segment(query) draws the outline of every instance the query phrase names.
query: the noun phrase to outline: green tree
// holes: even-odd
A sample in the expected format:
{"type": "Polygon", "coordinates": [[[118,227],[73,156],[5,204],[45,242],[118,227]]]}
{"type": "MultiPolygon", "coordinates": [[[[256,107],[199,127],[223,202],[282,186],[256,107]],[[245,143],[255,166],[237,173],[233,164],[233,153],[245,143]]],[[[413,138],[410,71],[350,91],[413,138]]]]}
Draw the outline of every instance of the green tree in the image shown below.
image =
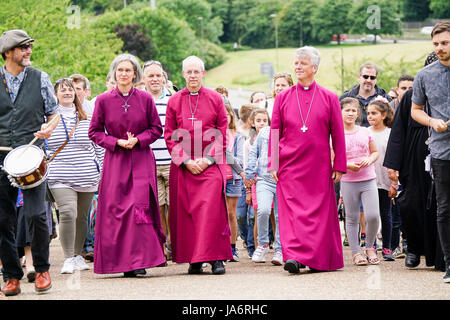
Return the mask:
{"type": "MultiPolygon", "coordinates": [[[[402,0],[401,6],[401,10],[403,14],[403,21],[423,21],[428,18],[431,12],[430,9],[430,0],[402,0]]],[[[447,0],[443,0],[444,3],[447,0]]]]}
{"type": "MultiPolygon", "coordinates": [[[[146,31],[146,36],[152,40],[152,44],[154,48],[150,57],[159,60],[163,64],[165,69],[169,74],[175,85],[182,87],[184,84],[184,80],[181,75],[181,63],[183,59],[190,55],[194,55],[201,56],[202,43],[196,37],[194,32],[185,21],[176,17],[174,12],[170,11],[165,8],[159,8],[157,11],[147,7],[136,10],[131,6],[123,10],[108,12],[98,17],[95,24],[100,28],[106,28],[111,31],[118,25],[138,24],[146,31]]],[[[223,62],[225,58],[224,51],[212,43],[204,40],[204,55],[206,68],[212,68],[223,62]]]]}
{"type": "Polygon", "coordinates": [[[152,45],[151,40],[147,35],[147,31],[138,24],[136,23],[134,24],[129,24],[124,26],[120,24],[115,26],[113,30],[117,35],[122,40],[124,44],[122,48],[123,51],[126,51],[138,57],[142,60],[150,60],[154,53],[154,48],[152,45]]]}
{"type": "Polygon", "coordinates": [[[106,75],[109,70],[109,65],[122,46],[122,41],[106,28],[94,28],[91,22],[92,16],[82,13],[75,12],[70,10],[70,0],[15,0],[14,5],[5,0],[0,0],[0,30],[21,29],[26,30],[29,35],[35,39],[32,58],[33,66],[41,69],[48,73],[53,82],[57,79],[75,73],[80,73],[86,76],[90,81],[93,94],[103,93],[106,75]]]}
{"type": "Polygon", "coordinates": [[[280,34],[279,38],[280,40],[280,46],[296,47],[300,47],[300,34],[303,45],[310,44],[315,41],[313,37],[313,27],[315,23],[314,17],[317,9],[317,2],[314,0],[292,0],[283,7],[280,13],[280,25],[279,30],[280,34]]]}
{"type": "Polygon", "coordinates": [[[446,18],[446,19],[450,18],[450,1],[446,0],[431,0],[430,4],[430,8],[432,12],[432,16],[436,18],[446,18]]]}
{"type": "Polygon", "coordinates": [[[348,33],[352,24],[349,14],[353,7],[353,0],[326,0],[316,13],[314,20],[313,38],[322,43],[327,43],[331,41],[333,34],[337,35],[338,44],[340,44],[340,35],[343,34],[348,33]]]}
{"type": "Polygon", "coordinates": [[[265,48],[274,47],[275,43],[275,23],[279,24],[280,18],[278,15],[283,6],[283,0],[235,0],[232,5],[231,14],[234,17],[232,27],[233,37],[241,44],[259,48],[265,48]],[[271,14],[277,14],[277,18],[271,18],[271,14]]]}
{"type": "Polygon", "coordinates": [[[215,43],[220,43],[219,38],[223,33],[221,17],[217,16],[213,17],[210,4],[205,0],[161,0],[157,2],[158,8],[165,8],[175,13],[178,18],[185,20],[196,34],[199,37],[203,36],[203,38],[215,43]]]}
{"type": "Polygon", "coordinates": [[[369,34],[375,34],[374,44],[376,41],[376,36],[384,34],[402,34],[401,23],[398,12],[397,3],[395,3],[390,0],[362,0],[360,3],[356,4],[350,12],[348,18],[352,24],[350,29],[350,33],[362,34],[360,33],[369,34]]]}
{"type": "Polygon", "coordinates": [[[232,20],[231,11],[233,0],[207,0],[211,7],[212,17],[220,17],[223,27],[223,34],[218,38],[222,42],[230,42],[234,41],[229,37],[231,36],[230,32],[231,24],[232,20]]]}

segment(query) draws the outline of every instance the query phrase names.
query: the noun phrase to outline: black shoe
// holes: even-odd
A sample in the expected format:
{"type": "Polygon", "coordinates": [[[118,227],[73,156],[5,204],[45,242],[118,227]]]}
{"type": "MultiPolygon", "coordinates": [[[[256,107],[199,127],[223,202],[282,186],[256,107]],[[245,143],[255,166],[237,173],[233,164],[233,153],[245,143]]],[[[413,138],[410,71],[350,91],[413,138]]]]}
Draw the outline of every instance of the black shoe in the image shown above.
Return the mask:
{"type": "Polygon", "coordinates": [[[215,274],[224,274],[225,272],[225,267],[222,261],[218,260],[219,261],[214,261],[212,264],[212,273],[215,274]]]}
{"type": "Polygon", "coordinates": [[[199,263],[194,263],[190,264],[188,271],[188,274],[199,274],[203,272],[202,267],[203,262],[197,262],[199,263]]]}
{"type": "Polygon", "coordinates": [[[300,268],[305,268],[305,266],[298,262],[292,259],[290,259],[286,261],[284,266],[284,270],[288,271],[289,273],[293,273],[295,274],[300,273],[300,268]]]}
{"type": "Polygon", "coordinates": [[[137,276],[138,275],[144,275],[146,274],[146,270],[144,269],[139,269],[135,270],[126,272],[124,272],[124,277],[129,278],[133,278],[137,276]]]}
{"type": "Polygon", "coordinates": [[[406,257],[405,260],[405,266],[409,268],[413,268],[417,267],[420,263],[420,255],[417,255],[411,252],[408,252],[406,257]]]}
{"type": "Polygon", "coordinates": [[[315,269],[311,267],[309,267],[309,272],[312,273],[318,273],[322,271],[315,269]]]}
{"type": "Polygon", "coordinates": [[[446,274],[444,275],[443,279],[445,283],[450,283],[450,268],[447,268],[446,274]]]}

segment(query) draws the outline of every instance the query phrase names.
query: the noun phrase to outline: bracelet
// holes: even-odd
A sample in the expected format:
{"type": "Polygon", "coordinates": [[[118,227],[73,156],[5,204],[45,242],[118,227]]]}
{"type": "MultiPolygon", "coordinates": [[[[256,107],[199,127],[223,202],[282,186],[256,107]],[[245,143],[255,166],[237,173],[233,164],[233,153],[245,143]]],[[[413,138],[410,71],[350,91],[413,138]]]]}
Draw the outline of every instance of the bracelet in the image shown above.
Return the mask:
{"type": "Polygon", "coordinates": [[[395,185],[391,184],[391,187],[398,191],[399,189],[399,185],[395,185]]]}
{"type": "Polygon", "coordinates": [[[246,194],[251,194],[251,191],[246,191],[246,194]]]}

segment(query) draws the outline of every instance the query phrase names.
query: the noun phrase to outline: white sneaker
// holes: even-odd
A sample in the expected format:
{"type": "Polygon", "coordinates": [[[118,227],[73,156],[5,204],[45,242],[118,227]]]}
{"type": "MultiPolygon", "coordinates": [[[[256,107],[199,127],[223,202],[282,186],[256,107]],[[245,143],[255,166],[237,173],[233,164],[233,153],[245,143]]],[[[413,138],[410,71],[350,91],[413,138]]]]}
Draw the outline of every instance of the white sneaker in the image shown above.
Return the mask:
{"type": "Polygon", "coordinates": [[[252,260],[253,262],[260,263],[264,263],[265,261],[265,256],[269,250],[269,246],[268,244],[265,246],[258,246],[254,253],[253,252],[252,260]]]}
{"type": "Polygon", "coordinates": [[[282,252],[280,251],[275,251],[274,256],[273,254],[272,261],[271,259],[272,264],[277,265],[282,265],[283,263],[283,259],[282,252]]]}
{"type": "Polygon", "coordinates": [[[74,259],[74,266],[75,270],[79,270],[80,271],[85,270],[89,270],[91,269],[89,265],[85,262],[85,259],[80,255],[78,255],[72,259],[74,259]]]}
{"type": "Polygon", "coordinates": [[[73,257],[69,258],[67,258],[64,262],[63,266],[61,270],[61,274],[73,274],[75,269],[75,261],[73,257]]]}

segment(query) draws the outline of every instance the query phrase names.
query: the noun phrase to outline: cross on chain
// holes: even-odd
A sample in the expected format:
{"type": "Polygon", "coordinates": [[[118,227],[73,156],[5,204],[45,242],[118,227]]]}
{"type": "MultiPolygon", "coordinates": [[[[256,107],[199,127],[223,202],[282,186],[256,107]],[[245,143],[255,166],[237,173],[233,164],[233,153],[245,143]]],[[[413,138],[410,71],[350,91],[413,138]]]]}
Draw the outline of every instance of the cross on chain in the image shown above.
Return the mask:
{"type": "Polygon", "coordinates": [[[302,126],[301,131],[303,131],[304,134],[308,129],[304,124],[303,127],[302,126]]]}
{"type": "Polygon", "coordinates": [[[195,116],[193,114],[192,117],[187,119],[191,120],[192,126],[193,124],[193,122],[198,119],[193,117],[195,116]]]}
{"type": "Polygon", "coordinates": [[[124,111],[127,112],[129,107],[132,107],[130,105],[126,104],[125,104],[120,107],[124,108],[124,111]]]}

